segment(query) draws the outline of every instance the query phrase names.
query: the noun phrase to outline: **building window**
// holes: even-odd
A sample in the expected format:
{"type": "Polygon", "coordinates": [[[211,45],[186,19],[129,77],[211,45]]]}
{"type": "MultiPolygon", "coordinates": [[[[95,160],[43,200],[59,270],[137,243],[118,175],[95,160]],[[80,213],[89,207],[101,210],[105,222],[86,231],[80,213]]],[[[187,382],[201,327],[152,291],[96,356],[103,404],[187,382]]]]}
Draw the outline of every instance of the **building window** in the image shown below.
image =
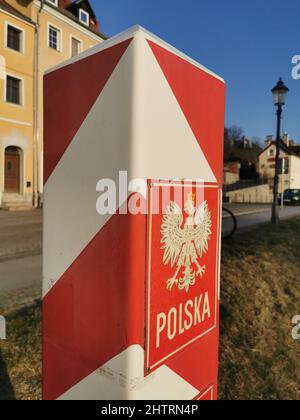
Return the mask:
{"type": "Polygon", "coordinates": [[[11,25],[7,25],[7,37],[6,44],[7,48],[11,49],[15,51],[22,52],[22,47],[23,31],[11,25]]]}
{"type": "Polygon", "coordinates": [[[6,102],[18,105],[22,105],[22,82],[20,79],[7,75],[6,80],[6,102]]]}
{"type": "Polygon", "coordinates": [[[274,157],[275,156],[275,152],[274,149],[270,149],[269,151],[269,155],[270,157],[274,157]]]}
{"type": "Polygon", "coordinates": [[[289,160],[285,158],[281,158],[279,161],[279,170],[280,174],[283,174],[288,175],[289,173],[289,160]]]}
{"type": "Polygon", "coordinates": [[[90,18],[89,13],[88,13],[82,9],[80,9],[79,12],[79,18],[80,22],[88,26],[89,26],[90,20],[90,18]]]}
{"type": "Polygon", "coordinates": [[[60,37],[60,30],[57,29],[52,26],[49,26],[49,47],[57,51],[60,51],[60,46],[61,42],[60,37]]]}
{"type": "Polygon", "coordinates": [[[57,7],[58,5],[58,0],[46,0],[47,2],[57,7]]]}
{"type": "Polygon", "coordinates": [[[81,53],[81,42],[77,39],[72,37],[71,42],[71,53],[72,57],[74,57],[81,53]]]}

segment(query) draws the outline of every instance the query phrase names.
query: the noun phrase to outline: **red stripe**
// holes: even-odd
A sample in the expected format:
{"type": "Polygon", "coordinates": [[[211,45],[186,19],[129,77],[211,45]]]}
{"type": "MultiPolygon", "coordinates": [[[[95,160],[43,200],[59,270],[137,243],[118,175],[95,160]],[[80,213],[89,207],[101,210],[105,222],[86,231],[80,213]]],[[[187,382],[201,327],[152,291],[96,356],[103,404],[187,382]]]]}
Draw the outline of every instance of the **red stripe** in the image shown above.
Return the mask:
{"type": "Polygon", "coordinates": [[[131,345],[137,344],[144,346],[145,244],[146,230],[145,216],[114,215],[48,294],[43,301],[43,333],[44,337],[43,358],[43,393],[46,400],[56,399],[83,379],[131,345]]]}
{"type": "Polygon", "coordinates": [[[225,84],[218,79],[158,45],[153,42],[148,40],[150,46],[183,112],[209,164],[213,171],[216,178],[221,185],[222,182],[223,154],[224,132],[225,84]]]}
{"type": "Polygon", "coordinates": [[[44,149],[45,156],[44,173],[44,182],[45,184],[67,148],[71,142],[97,99],[130,43],[130,39],[112,47],[53,72],[45,76],[44,81],[44,96],[45,100],[44,111],[44,118],[45,122],[44,131],[45,142],[44,149]]]}

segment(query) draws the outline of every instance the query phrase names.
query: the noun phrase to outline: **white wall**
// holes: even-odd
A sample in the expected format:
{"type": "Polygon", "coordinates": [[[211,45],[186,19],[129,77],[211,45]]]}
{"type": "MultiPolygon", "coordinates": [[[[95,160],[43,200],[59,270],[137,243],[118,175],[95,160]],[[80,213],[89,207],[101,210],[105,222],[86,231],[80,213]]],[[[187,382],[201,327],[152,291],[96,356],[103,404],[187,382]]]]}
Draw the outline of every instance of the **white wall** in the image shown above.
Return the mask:
{"type": "Polygon", "coordinates": [[[229,198],[230,203],[271,203],[273,199],[272,188],[267,184],[265,185],[257,186],[249,188],[242,189],[226,193],[226,197],[229,198]]]}
{"type": "Polygon", "coordinates": [[[298,157],[292,156],[291,155],[290,164],[290,188],[300,188],[300,160],[298,157]]]}

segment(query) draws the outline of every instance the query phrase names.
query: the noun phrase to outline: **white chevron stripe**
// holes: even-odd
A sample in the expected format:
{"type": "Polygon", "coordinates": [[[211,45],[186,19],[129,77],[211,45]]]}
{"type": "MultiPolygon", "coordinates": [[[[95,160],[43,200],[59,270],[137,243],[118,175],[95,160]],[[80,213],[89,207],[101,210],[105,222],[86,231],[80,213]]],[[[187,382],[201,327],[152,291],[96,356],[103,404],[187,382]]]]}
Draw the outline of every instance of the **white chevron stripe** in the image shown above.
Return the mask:
{"type": "Polygon", "coordinates": [[[144,365],[144,351],[138,344],[130,347],[76,385],[60,397],[59,400],[193,400],[200,392],[173,371],[166,366],[162,366],[144,379],[143,367],[144,365]]]}
{"type": "Polygon", "coordinates": [[[133,49],[131,45],[117,67],[71,143],[47,182],[44,191],[45,202],[44,217],[44,237],[43,292],[47,293],[110,218],[110,216],[100,216],[96,211],[96,183],[103,178],[113,179],[117,182],[118,171],[127,169],[130,164],[130,144],[132,112],[131,100],[132,94],[132,82],[130,76],[133,71],[133,49]]]}
{"type": "Polygon", "coordinates": [[[137,32],[134,40],[129,47],[81,127],[45,186],[44,241],[44,295],[55,284],[109,219],[109,216],[100,216],[96,211],[96,184],[100,179],[107,178],[117,181],[119,170],[127,170],[129,179],[137,178],[148,179],[203,179],[208,182],[216,182],[215,177],[185,117],[142,32],[137,32]]]}

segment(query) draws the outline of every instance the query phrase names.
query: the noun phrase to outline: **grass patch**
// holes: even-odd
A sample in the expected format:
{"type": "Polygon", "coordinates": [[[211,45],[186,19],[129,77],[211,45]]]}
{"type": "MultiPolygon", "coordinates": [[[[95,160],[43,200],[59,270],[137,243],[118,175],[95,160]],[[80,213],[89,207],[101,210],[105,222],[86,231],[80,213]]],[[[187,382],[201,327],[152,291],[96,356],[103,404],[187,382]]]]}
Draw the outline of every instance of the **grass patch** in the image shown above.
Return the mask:
{"type": "Polygon", "coordinates": [[[222,260],[221,330],[220,341],[220,398],[226,400],[230,399],[261,400],[300,400],[300,343],[292,339],[291,334],[292,327],[291,320],[295,315],[300,313],[300,218],[283,222],[278,226],[263,226],[252,232],[239,235],[223,243],[222,260]]]}
{"type": "Polygon", "coordinates": [[[36,400],[41,399],[41,304],[38,302],[27,308],[21,309],[6,315],[7,327],[7,341],[0,341],[0,400],[36,400]]]}
{"type": "MultiPolygon", "coordinates": [[[[291,339],[291,318],[300,312],[300,218],[289,221],[283,222],[277,227],[265,226],[223,242],[222,261],[222,290],[220,352],[219,395],[220,399],[229,400],[249,399],[254,400],[267,399],[300,400],[300,343],[291,339]]],[[[41,399],[41,313],[40,302],[33,306],[7,314],[8,341],[0,343],[0,400],[13,399],[41,399]]]]}

